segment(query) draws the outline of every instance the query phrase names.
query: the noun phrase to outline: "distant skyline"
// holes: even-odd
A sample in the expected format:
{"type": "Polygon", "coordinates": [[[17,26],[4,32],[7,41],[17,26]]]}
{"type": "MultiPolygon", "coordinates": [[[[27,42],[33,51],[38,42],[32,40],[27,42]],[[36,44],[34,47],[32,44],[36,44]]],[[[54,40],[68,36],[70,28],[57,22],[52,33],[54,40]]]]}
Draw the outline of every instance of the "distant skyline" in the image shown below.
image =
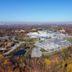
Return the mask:
{"type": "Polygon", "coordinates": [[[72,22],[72,0],[0,0],[0,21],[13,22],[72,22]]]}

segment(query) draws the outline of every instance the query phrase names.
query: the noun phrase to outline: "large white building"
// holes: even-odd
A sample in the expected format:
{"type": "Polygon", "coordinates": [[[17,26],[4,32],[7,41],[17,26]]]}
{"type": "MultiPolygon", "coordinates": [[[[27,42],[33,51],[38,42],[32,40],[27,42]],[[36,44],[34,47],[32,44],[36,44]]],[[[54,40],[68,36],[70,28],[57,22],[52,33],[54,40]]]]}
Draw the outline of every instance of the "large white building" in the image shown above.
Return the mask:
{"type": "Polygon", "coordinates": [[[49,31],[44,30],[44,31],[32,32],[28,33],[27,35],[32,38],[64,38],[65,36],[65,35],[59,32],[55,32],[49,31]]]}
{"type": "Polygon", "coordinates": [[[43,30],[45,31],[31,32],[27,34],[30,38],[39,38],[37,42],[36,40],[35,47],[32,51],[32,52],[31,56],[34,57],[38,57],[42,56],[41,48],[42,49],[43,49],[47,51],[49,54],[51,52],[60,50],[62,48],[67,47],[71,45],[66,39],[66,35],[62,33],[58,32],[49,31],[43,30]],[[42,41],[41,42],[41,40],[42,40],[42,41]]]}

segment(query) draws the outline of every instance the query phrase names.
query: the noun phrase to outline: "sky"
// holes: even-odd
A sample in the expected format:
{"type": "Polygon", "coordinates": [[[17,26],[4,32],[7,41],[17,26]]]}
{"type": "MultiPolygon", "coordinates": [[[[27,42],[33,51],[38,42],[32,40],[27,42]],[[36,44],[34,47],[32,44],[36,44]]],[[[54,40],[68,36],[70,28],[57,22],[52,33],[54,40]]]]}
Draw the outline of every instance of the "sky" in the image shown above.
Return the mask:
{"type": "Polygon", "coordinates": [[[72,21],[72,0],[0,0],[0,21],[7,21],[11,22],[9,21],[14,22],[64,22],[69,21],[67,22],[72,21]]]}

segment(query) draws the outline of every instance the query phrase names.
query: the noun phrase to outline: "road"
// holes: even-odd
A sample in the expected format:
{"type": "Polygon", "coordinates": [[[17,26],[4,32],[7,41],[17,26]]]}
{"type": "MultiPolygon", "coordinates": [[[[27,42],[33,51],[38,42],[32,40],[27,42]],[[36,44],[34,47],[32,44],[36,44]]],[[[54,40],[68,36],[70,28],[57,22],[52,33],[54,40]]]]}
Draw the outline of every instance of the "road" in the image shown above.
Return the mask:
{"type": "Polygon", "coordinates": [[[26,43],[24,42],[19,42],[19,43],[10,48],[10,50],[4,53],[4,55],[8,55],[9,54],[16,49],[23,43],[26,43]]]}

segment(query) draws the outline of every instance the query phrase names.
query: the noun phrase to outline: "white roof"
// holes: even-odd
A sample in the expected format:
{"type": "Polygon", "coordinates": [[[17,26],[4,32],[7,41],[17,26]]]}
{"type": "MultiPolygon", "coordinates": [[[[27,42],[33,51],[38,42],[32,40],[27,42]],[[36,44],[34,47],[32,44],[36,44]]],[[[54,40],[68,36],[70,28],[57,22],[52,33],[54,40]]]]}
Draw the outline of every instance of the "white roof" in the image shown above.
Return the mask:
{"type": "Polygon", "coordinates": [[[41,48],[42,48],[46,49],[44,50],[55,49],[59,47],[59,45],[52,42],[48,43],[50,42],[46,43],[36,43],[35,45],[41,48]]]}

